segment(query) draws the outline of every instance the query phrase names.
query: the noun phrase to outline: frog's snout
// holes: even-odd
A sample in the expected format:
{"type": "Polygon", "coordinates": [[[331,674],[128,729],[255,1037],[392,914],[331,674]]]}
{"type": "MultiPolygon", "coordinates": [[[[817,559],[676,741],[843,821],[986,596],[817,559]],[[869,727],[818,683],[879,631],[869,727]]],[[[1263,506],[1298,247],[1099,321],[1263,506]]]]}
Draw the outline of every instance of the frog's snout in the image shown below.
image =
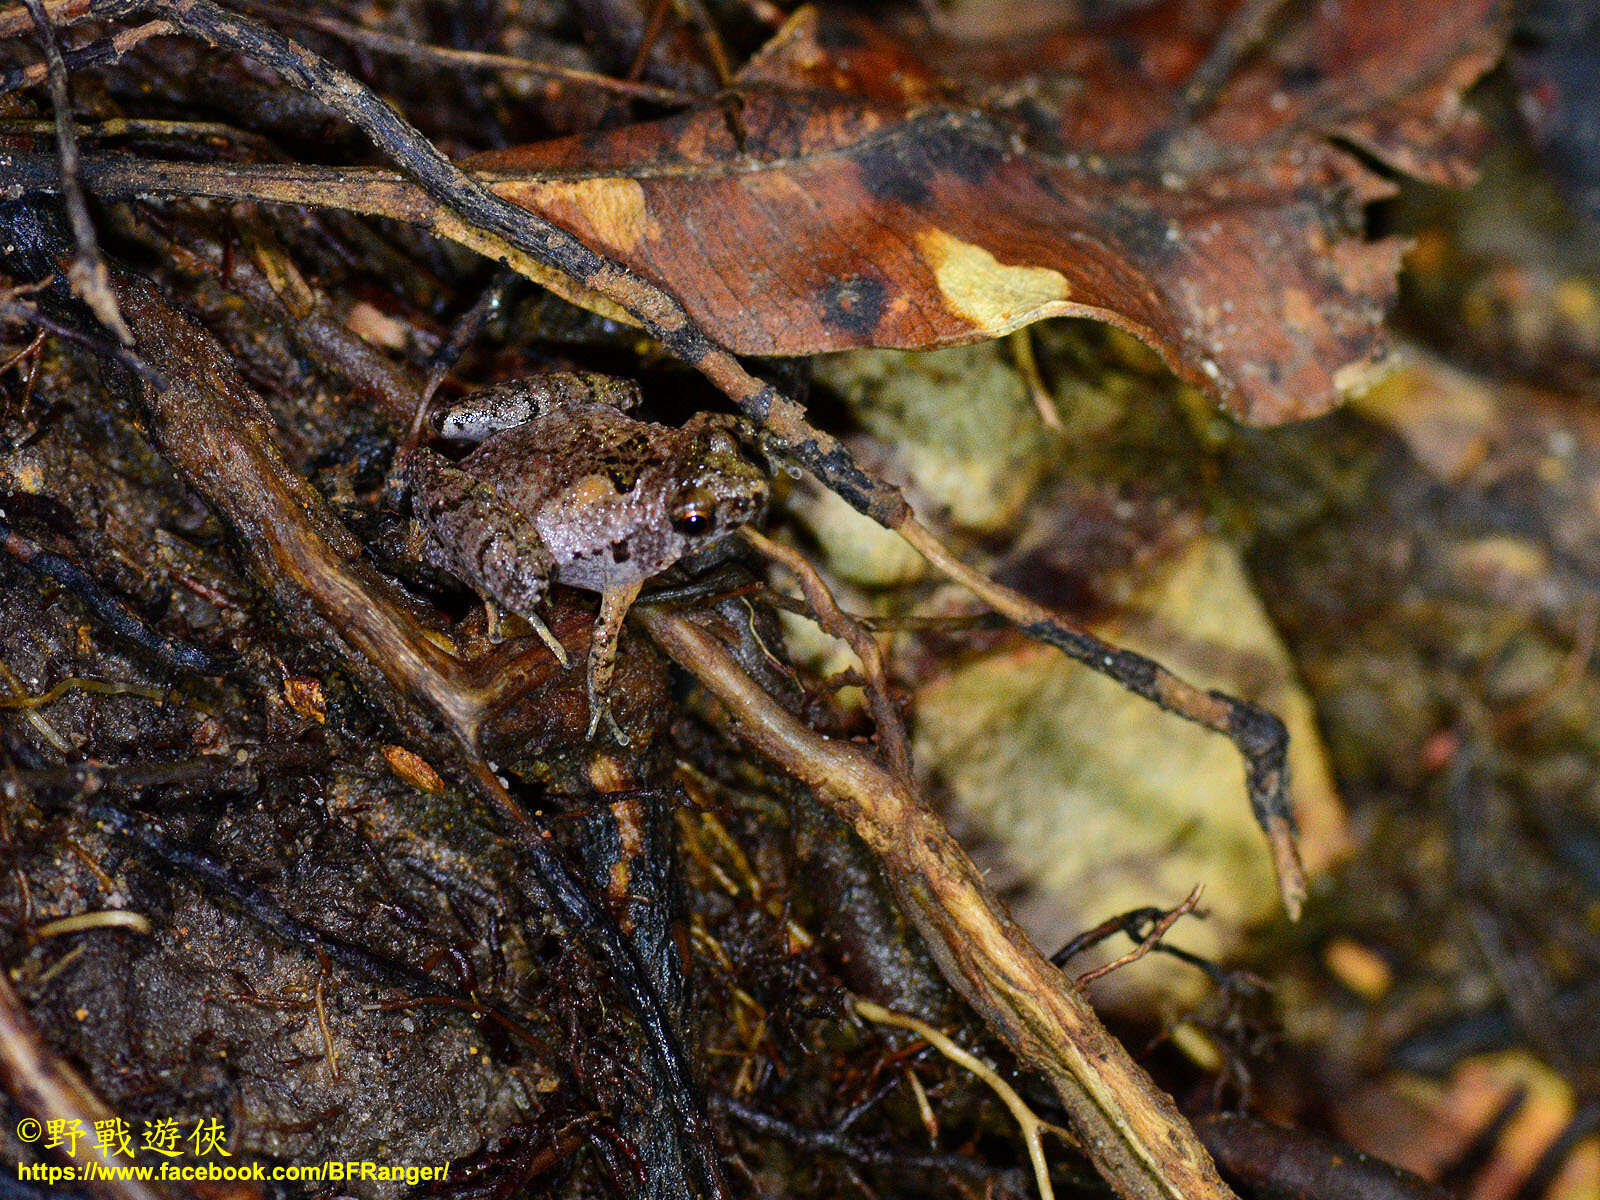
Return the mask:
{"type": "Polygon", "coordinates": [[[724,523],[730,527],[747,523],[760,518],[764,513],[770,497],[770,488],[764,476],[759,481],[755,481],[747,492],[732,499],[729,504],[729,519],[724,523]]]}

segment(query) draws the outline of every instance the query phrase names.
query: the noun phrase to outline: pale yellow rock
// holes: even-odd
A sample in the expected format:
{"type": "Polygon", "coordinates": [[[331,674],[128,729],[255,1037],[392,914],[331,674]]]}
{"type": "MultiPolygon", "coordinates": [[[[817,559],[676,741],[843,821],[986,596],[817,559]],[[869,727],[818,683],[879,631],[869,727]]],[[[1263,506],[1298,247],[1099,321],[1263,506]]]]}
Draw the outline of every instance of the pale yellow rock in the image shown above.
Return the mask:
{"type": "MultiPolygon", "coordinates": [[[[1279,905],[1269,854],[1247,806],[1240,757],[1227,740],[1159,710],[1049,648],[1029,645],[987,657],[924,686],[915,704],[916,757],[926,780],[951,795],[1001,884],[1018,882],[1013,912],[1047,952],[1109,916],[1146,905],[1172,906],[1201,882],[1209,920],[1182,919],[1168,940],[1207,956],[1227,955],[1248,926],[1276,917],[1279,905]]],[[[1129,648],[1154,656],[1195,684],[1226,689],[1265,705],[1285,720],[1291,732],[1292,795],[1302,830],[1302,850],[1312,876],[1345,849],[1343,816],[1311,707],[1234,550],[1221,540],[1201,535],[1129,607],[1142,615],[1098,632],[1129,648]]],[[[1199,973],[1159,954],[1112,974],[1095,988],[1101,1002],[1180,1001],[1198,995],[1207,984],[1199,973]]],[[[1109,958],[1129,948],[1120,938],[1109,945],[1109,958]]],[[[1078,972],[1101,960],[1074,962],[1078,972]]]]}
{"type": "Polygon", "coordinates": [[[1024,383],[1000,342],[990,342],[929,352],[863,351],[818,358],[816,378],[843,396],[865,428],[893,455],[889,477],[913,484],[923,504],[930,504],[953,524],[976,532],[994,532],[1011,526],[1046,467],[1051,444],[1024,383]]]}
{"type": "Polygon", "coordinates": [[[787,508],[809,528],[821,548],[820,561],[826,564],[832,576],[872,590],[891,589],[914,582],[926,573],[926,563],[902,537],[864,516],[832,492],[819,489],[796,490],[791,496],[787,508]]]}

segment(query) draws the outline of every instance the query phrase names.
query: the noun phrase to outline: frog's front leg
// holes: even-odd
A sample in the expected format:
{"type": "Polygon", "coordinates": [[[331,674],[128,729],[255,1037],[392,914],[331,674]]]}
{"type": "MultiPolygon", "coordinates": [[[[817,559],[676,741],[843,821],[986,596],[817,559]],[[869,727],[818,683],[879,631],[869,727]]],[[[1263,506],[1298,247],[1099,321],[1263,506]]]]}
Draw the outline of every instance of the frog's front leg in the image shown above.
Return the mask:
{"type": "Polygon", "coordinates": [[[429,449],[414,450],[404,470],[416,517],[426,532],[425,553],[429,562],[453,574],[482,595],[526,620],[564,667],[570,666],[570,656],[536,613],[555,571],[555,562],[533,523],[471,475],[429,449]]]}
{"type": "Polygon", "coordinates": [[[602,405],[626,412],[639,404],[642,396],[637,381],[591,372],[552,372],[488,386],[466,396],[435,416],[434,429],[442,436],[453,440],[479,442],[497,433],[549,416],[560,410],[602,405]]]}
{"type": "Polygon", "coordinates": [[[610,691],[614,673],[619,636],[625,618],[642,587],[642,582],[635,582],[606,590],[601,593],[600,611],[593,631],[588,660],[588,694],[591,714],[587,737],[592,739],[601,721],[605,720],[618,742],[626,746],[629,740],[615,721],[610,710],[610,691]]]}

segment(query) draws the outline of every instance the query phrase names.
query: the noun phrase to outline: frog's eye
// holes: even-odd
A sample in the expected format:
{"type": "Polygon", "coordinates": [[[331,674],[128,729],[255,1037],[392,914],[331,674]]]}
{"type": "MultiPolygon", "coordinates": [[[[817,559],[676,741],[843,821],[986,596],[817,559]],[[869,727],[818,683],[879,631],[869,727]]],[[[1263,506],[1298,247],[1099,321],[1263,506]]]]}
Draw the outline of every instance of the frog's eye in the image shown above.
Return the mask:
{"type": "Polygon", "coordinates": [[[680,495],[670,514],[671,523],[678,532],[691,537],[702,536],[712,531],[716,524],[716,508],[715,497],[704,489],[695,488],[680,495]]]}

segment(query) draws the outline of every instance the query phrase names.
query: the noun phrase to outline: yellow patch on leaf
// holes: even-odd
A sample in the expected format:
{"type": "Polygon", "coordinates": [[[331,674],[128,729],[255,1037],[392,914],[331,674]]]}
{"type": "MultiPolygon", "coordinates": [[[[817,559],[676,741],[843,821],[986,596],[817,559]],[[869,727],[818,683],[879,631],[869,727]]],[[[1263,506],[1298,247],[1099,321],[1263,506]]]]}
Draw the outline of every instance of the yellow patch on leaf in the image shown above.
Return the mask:
{"type": "Polygon", "coordinates": [[[635,180],[623,177],[608,177],[528,184],[526,190],[537,198],[537,205],[551,214],[558,224],[565,224],[562,215],[569,214],[593,233],[594,237],[620,253],[631,253],[643,241],[660,237],[662,229],[649,211],[643,187],[635,180]]]}
{"type": "Polygon", "coordinates": [[[982,247],[959,239],[937,228],[923,231],[916,236],[919,253],[932,270],[947,308],[992,337],[1008,333],[1040,318],[1062,313],[1072,291],[1063,273],[1050,268],[1006,265],[982,247]]]}

